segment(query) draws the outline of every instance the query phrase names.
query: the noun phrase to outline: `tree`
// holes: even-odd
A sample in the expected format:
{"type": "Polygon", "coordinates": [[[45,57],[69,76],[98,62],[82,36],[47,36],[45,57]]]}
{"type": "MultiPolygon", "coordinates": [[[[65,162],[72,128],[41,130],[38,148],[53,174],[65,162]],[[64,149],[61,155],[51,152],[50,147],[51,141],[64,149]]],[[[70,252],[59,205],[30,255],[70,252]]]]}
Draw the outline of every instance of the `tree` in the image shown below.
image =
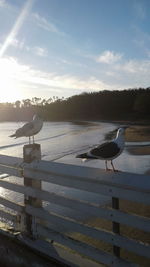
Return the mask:
{"type": "Polygon", "coordinates": [[[21,107],[21,101],[17,100],[15,103],[15,106],[17,109],[21,107]]]}
{"type": "Polygon", "coordinates": [[[29,99],[25,99],[23,100],[22,100],[24,108],[25,107],[30,107],[31,105],[31,100],[29,99]]]}
{"type": "Polygon", "coordinates": [[[43,106],[47,103],[46,99],[43,99],[41,102],[41,106],[43,106]]]}
{"type": "Polygon", "coordinates": [[[33,105],[39,105],[41,103],[39,103],[41,100],[41,98],[35,97],[31,99],[33,100],[32,101],[33,105]]]}
{"type": "Polygon", "coordinates": [[[137,112],[141,113],[148,114],[150,113],[150,91],[148,95],[147,93],[138,94],[135,100],[134,106],[134,110],[137,112]]]}

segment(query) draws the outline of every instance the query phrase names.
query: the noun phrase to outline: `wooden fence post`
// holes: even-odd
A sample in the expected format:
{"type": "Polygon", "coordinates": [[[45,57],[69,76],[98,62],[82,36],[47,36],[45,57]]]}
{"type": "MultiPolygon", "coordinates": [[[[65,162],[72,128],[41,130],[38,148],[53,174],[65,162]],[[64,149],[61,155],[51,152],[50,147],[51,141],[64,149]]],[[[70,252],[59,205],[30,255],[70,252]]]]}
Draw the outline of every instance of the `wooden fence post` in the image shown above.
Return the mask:
{"type": "MultiPolygon", "coordinates": [[[[120,234],[120,224],[116,222],[113,221],[112,224],[112,231],[117,234],[120,234]]],[[[119,207],[119,198],[113,197],[112,198],[112,207],[113,209],[117,209],[118,211],[119,207]]],[[[114,245],[113,248],[113,252],[115,256],[120,257],[120,247],[114,245]]]]}
{"type": "MultiPolygon", "coordinates": [[[[40,160],[41,158],[41,149],[40,144],[38,144],[34,143],[34,144],[25,145],[23,148],[23,158],[25,163],[30,163],[34,160],[40,160]]],[[[29,236],[33,238],[35,238],[35,231],[36,233],[35,224],[35,218],[30,215],[26,213],[25,216],[25,226],[28,237],[29,236]]],[[[24,206],[31,205],[35,207],[42,207],[42,201],[39,199],[31,197],[24,195],[24,206]]],[[[41,189],[41,181],[30,178],[29,178],[24,177],[24,184],[26,187],[30,187],[34,188],[41,189]]]]}

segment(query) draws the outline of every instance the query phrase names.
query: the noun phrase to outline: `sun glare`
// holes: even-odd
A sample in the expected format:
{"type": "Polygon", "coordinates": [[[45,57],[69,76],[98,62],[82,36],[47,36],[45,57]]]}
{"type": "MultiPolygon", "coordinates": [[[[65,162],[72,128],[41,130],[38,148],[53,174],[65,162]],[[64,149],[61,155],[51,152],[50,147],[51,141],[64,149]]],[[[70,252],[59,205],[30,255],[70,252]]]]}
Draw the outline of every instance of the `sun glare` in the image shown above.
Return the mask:
{"type": "Polygon", "coordinates": [[[17,64],[17,62],[12,59],[8,58],[4,58],[4,55],[14,39],[15,39],[19,32],[33,4],[34,0],[27,0],[24,5],[10,32],[7,37],[5,41],[0,48],[0,93],[1,91],[0,98],[0,102],[13,102],[17,100],[22,98],[21,91],[21,89],[18,82],[17,81],[17,73],[18,75],[20,70],[19,68],[19,64],[17,64]]]}
{"type": "Polygon", "coordinates": [[[1,72],[0,79],[0,102],[13,102],[17,100],[22,98],[22,94],[21,90],[18,85],[16,78],[16,75],[19,74],[19,66],[13,59],[5,58],[1,58],[0,61],[0,74],[1,72]]]}

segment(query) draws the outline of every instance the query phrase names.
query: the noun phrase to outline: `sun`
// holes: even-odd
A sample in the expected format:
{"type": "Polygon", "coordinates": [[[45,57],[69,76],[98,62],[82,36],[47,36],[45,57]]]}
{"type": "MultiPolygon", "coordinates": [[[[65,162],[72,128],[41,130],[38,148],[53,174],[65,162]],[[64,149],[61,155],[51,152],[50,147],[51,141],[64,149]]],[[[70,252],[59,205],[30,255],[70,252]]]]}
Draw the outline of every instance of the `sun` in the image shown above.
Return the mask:
{"type": "Polygon", "coordinates": [[[0,77],[0,84],[1,88],[0,93],[1,91],[0,96],[0,102],[16,102],[14,101],[22,99],[20,90],[19,89],[18,87],[17,89],[17,84],[16,84],[10,79],[6,80],[6,79],[2,77],[1,79],[0,77]]]}
{"type": "Polygon", "coordinates": [[[23,99],[22,98],[22,91],[17,81],[17,77],[19,74],[19,66],[15,60],[11,58],[1,58],[0,61],[0,102],[14,102],[17,100],[23,99]]]}
{"type": "Polygon", "coordinates": [[[0,96],[0,102],[14,102],[19,99],[20,99],[21,95],[18,88],[17,89],[17,85],[14,82],[14,81],[8,78],[7,79],[5,75],[4,77],[0,77],[0,86],[1,88],[0,93],[1,91],[0,96]]]}

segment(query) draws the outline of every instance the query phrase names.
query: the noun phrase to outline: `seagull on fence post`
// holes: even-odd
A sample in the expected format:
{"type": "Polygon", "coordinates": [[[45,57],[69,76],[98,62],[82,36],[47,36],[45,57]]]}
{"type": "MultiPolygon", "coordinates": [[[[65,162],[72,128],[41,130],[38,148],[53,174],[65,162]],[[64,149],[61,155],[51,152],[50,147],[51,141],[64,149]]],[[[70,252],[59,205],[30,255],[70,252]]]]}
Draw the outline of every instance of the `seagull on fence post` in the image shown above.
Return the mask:
{"type": "Polygon", "coordinates": [[[123,126],[125,127],[122,127],[117,130],[117,134],[115,139],[111,141],[103,143],[87,152],[87,153],[80,154],[76,156],[76,158],[89,159],[96,159],[105,160],[106,171],[110,170],[109,168],[108,170],[107,162],[109,161],[111,162],[112,170],[114,171],[118,171],[114,168],[113,161],[113,160],[119,156],[123,151],[125,143],[125,130],[127,127],[128,126],[123,126]]]}
{"type": "Polygon", "coordinates": [[[34,144],[34,135],[36,135],[41,129],[43,125],[43,122],[41,118],[40,118],[37,114],[33,116],[33,120],[23,125],[23,126],[16,130],[17,131],[13,134],[9,136],[12,137],[16,137],[14,138],[25,137],[29,137],[29,145],[31,142],[31,136],[34,144]]]}

